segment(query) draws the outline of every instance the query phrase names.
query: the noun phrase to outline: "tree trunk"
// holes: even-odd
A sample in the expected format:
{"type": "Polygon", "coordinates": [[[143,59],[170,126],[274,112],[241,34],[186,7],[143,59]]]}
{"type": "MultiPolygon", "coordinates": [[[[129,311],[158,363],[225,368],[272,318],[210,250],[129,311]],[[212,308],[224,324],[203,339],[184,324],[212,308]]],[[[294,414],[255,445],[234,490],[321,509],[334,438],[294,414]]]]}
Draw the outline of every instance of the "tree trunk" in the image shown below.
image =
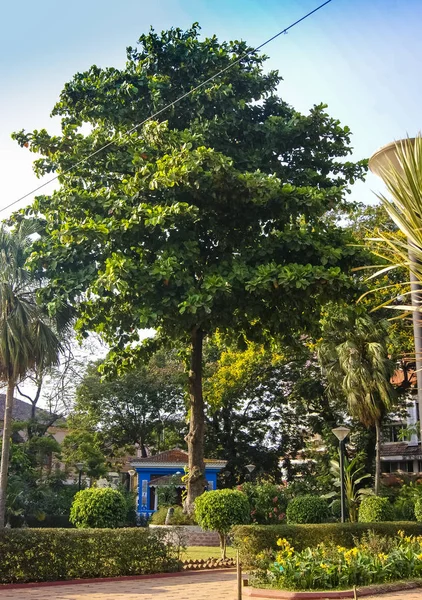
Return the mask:
{"type": "Polygon", "coordinates": [[[227,536],[224,534],[219,532],[220,542],[221,557],[224,561],[226,558],[226,552],[227,540],[227,536]]]}
{"type": "Polygon", "coordinates": [[[190,414],[190,426],[186,439],[188,446],[189,461],[188,468],[188,478],[187,493],[185,503],[185,511],[189,514],[193,513],[195,499],[203,493],[206,485],[205,474],[204,451],[204,440],[205,418],[202,388],[203,331],[197,327],[193,329],[191,336],[191,354],[189,380],[190,414]]]}
{"type": "Polygon", "coordinates": [[[375,474],[375,494],[378,496],[380,492],[381,476],[381,425],[380,420],[377,420],[375,424],[376,432],[376,439],[375,474]]]}
{"type": "Polygon", "coordinates": [[[15,386],[13,381],[9,380],[6,395],[6,401],[4,413],[2,448],[0,468],[0,529],[4,528],[5,524],[6,502],[6,496],[8,476],[10,445],[11,441],[13,417],[12,416],[14,393],[15,386]]]}

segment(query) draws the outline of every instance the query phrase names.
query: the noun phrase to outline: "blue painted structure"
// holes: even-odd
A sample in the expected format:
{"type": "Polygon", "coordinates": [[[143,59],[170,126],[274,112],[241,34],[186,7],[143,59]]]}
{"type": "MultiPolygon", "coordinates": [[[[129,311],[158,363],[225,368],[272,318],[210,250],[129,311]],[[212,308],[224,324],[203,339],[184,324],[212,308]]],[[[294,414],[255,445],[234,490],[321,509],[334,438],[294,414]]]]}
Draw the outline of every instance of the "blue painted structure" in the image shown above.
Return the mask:
{"type": "MultiPolygon", "coordinates": [[[[136,459],[132,461],[132,466],[137,471],[138,491],[138,514],[148,516],[152,515],[155,511],[158,505],[155,490],[153,492],[151,485],[159,477],[175,475],[184,473],[184,468],[188,463],[188,456],[186,452],[178,449],[174,449],[155,455],[149,457],[136,459]]],[[[206,459],[205,477],[207,481],[207,490],[213,490],[217,489],[217,474],[226,466],[226,461],[220,460],[206,459]]]]}

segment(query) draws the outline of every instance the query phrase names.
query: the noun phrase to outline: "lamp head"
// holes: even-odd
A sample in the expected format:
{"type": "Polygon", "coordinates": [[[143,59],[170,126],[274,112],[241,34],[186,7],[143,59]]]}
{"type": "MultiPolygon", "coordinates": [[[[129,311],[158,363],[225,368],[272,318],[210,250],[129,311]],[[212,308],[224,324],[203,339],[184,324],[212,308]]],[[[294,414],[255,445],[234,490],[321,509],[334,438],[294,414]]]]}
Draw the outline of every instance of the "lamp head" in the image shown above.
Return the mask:
{"type": "Polygon", "coordinates": [[[252,473],[255,469],[256,468],[254,464],[249,464],[245,466],[247,467],[245,468],[250,472],[248,473],[252,473]]]}
{"type": "Polygon", "coordinates": [[[337,438],[340,442],[344,440],[349,434],[350,433],[350,429],[344,426],[340,426],[333,429],[332,428],[332,432],[337,438]]]}
{"type": "Polygon", "coordinates": [[[133,477],[136,473],[137,472],[133,469],[129,469],[131,470],[128,470],[128,473],[130,477],[133,477]]]}
{"type": "Polygon", "coordinates": [[[84,467],[84,462],[77,462],[79,463],[75,463],[75,465],[78,471],[82,471],[84,467]]]}
{"type": "Polygon", "coordinates": [[[407,138],[392,142],[380,148],[373,154],[369,160],[369,168],[371,172],[383,179],[384,172],[392,167],[401,174],[403,174],[403,170],[398,157],[397,150],[400,149],[404,149],[413,148],[415,143],[415,138],[407,138]]]}

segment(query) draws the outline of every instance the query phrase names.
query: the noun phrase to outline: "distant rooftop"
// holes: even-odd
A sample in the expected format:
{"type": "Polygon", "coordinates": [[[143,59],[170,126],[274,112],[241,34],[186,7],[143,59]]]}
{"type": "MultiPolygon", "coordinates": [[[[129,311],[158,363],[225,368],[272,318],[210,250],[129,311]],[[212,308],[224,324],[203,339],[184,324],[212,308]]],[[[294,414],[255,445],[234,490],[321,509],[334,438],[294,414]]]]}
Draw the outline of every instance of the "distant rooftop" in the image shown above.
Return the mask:
{"type": "Polygon", "coordinates": [[[386,443],[381,445],[381,449],[380,453],[382,458],[386,458],[391,456],[396,457],[398,456],[411,459],[411,458],[418,457],[422,454],[421,449],[421,443],[401,442],[392,442],[390,443],[386,443]]]}
{"type": "MultiPolygon", "coordinates": [[[[147,457],[134,459],[132,462],[137,464],[148,463],[148,464],[153,463],[158,465],[163,463],[168,464],[168,463],[184,465],[188,465],[188,453],[185,451],[178,448],[174,448],[176,449],[167,450],[158,454],[149,456],[147,457]]],[[[225,466],[228,461],[216,459],[209,459],[207,458],[203,460],[207,464],[211,464],[225,466]]]]}

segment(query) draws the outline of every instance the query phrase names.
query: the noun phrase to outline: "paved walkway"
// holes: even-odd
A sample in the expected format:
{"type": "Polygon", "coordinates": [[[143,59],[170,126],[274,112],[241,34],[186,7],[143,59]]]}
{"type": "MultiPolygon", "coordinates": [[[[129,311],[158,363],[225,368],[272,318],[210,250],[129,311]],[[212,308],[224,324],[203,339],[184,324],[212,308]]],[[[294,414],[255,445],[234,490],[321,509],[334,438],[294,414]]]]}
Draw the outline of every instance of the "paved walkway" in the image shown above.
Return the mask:
{"type": "Polygon", "coordinates": [[[234,600],[236,591],[236,573],[212,573],[176,577],[127,581],[121,582],[98,583],[42,587],[11,589],[0,591],[0,600],[159,600],[234,600]]]}
{"type": "MultiPolygon", "coordinates": [[[[211,573],[178,577],[126,581],[122,582],[94,583],[45,587],[33,587],[26,589],[20,588],[16,589],[0,590],[0,600],[236,600],[236,573],[225,573],[211,572],[211,573]]],[[[393,592],[388,595],[365,597],[369,600],[422,600],[422,589],[397,592],[393,592]]]]}

